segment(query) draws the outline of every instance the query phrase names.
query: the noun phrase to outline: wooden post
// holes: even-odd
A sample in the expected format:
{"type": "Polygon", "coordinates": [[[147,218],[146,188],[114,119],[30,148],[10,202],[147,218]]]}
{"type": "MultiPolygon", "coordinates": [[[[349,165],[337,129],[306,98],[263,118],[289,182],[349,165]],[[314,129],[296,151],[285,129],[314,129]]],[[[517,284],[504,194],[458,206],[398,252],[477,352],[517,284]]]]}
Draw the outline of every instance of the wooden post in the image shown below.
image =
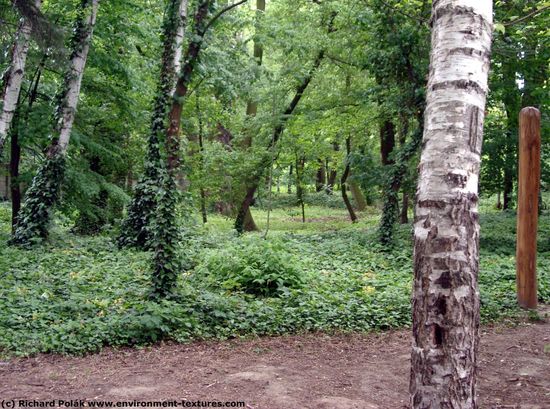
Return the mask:
{"type": "Polygon", "coordinates": [[[527,107],[521,110],[519,120],[519,164],[518,187],[517,236],[516,266],[517,270],[517,296],[519,305],[523,308],[534,310],[537,306],[537,289],[536,266],[538,210],[538,196],[540,185],[540,159],[541,137],[541,116],[537,108],[527,107]]]}

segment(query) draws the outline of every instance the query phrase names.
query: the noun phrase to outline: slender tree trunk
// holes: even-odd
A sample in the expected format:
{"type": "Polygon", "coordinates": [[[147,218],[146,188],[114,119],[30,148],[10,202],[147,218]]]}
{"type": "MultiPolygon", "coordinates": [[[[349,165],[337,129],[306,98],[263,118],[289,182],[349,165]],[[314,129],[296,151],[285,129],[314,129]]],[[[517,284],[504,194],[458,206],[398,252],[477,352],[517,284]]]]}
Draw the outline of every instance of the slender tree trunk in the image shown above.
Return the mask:
{"type": "MultiPolygon", "coordinates": [[[[11,62],[2,79],[3,85],[3,92],[2,97],[3,101],[2,110],[0,114],[0,161],[3,156],[3,149],[17,105],[23,79],[25,72],[26,60],[29,47],[29,40],[32,28],[31,22],[26,18],[23,17],[18,27],[10,54],[11,62]]],[[[34,5],[38,10],[41,6],[41,0],[34,0],[34,5]]]]}
{"type": "MultiPolygon", "coordinates": [[[[11,149],[9,166],[10,176],[11,207],[12,211],[12,233],[15,232],[15,228],[17,223],[17,219],[21,205],[21,193],[19,177],[19,168],[21,156],[21,148],[19,142],[19,131],[15,127],[11,129],[10,136],[11,134],[10,145],[11,149]]],[[[14,125],[17,125],[17,118],[14,118],[14,125]]],[[[17,116],[18,112],[14,115],[17,116]]]]}
{"type": "Polygon", "coordinates": [[[70,68],[65,77],[65,85],[60,104],[58,105],[56,114],[58,138],[53,140],[49,152],[50,156],[60,153],[65,155],[69,144],[71,133],[79,98],[82,79],[91,42],[99,4],[99,0],[82,0],[81,11],[83,18],[79,19],[75,31],[75,46],[72,52],[71,59],[70,68]]]}
{"type": "Polygon", "coordinates": [[[390,159],[390,155],[393,151],[395,146],[395,127],[392,121],[386,119],[382,124],[380,130],[380,145],[381,161],[384,166],[392,164],[393,160],[390,159]]]}
{"type": "Polygon", "coordinates": [[[403,191],[402,208],[401,207],[400,222],[402,224],[408,224],[409,220],[408,218],[409,198],[409,194],[405,191],[403,191]]]}
{"type": "Polygon", "coordinates": [[[350,172],[350,167],[349,158],[351,151],[351,138],[347,136],[346,141],[346,147],[347,155],[345,160],[346,162],[346,166],[341,178],[341,191],[342,197],[347,209],[351,219],[352,223],[357,223],[357,217],[349,199],[347,195],[347,187],[346,182],[350,172]]]}
{"type": "Polygon", "coordinates": [[[91,42],[99,4],[99,0],[82,0],[78,13],[72,41],[73,48],[68,69],[65,75],[63,87],[57,98],[58,103],[55,116],[54,135],[45,159],[34,178],[24,200],[11,243],[22,245],[28,245],[35,239],[42,239],[47,237],[51,210],[57,201],[60,187],[65,173],[65,159],[78,102],[81,83],[91,42]]]}
{"type": "MultiPolygon", "coordinates": [[[[402,187],[402,203],[400,215],[400,224],[408,224],[409,220],[408,218],[409,196],[406,186],[402,187]]],[[[400,148],[403,148],[405,146],[408,133],[409,129],[409,119],[407,115],[403,114],[401,118],[401,130],[399,140],[400,148]]]]}
{"type": "MultiPolygon", "coordinates": [[[[197,92],[196,97],[196,103],[197,115],[199,127],[198,137],[199,147],[199,162],[201,169],[201,173],[204,173],[204,154],[203,131],[203,127],[202,116],[200,110],[199,99],[199,95],[197,92]]],[[[206,194],[203,184],[201,182],[200,193],[200,206],[203,224],[207,223],[206,194]]]]}
{"type": "Polygon", "coordinates": [[[302,223],[305,223],[305,208],[304,193],[303,180],[303,176],[305,165],[305,157],[303,156],[297,157],[296,158],[296,189],[297,199],[299,204],[301,208],[302,218],[302,223]]]}
{"type": "MultiPolygon", "coordinates": [[[[179,2],[179,7],[177,24],[175,41],[174,48],[174,76],[181,71],[182,64],[183,50],[183,44],[185,36],[185,32],[187,24],[188,6],[188,0],[175,0],[179,2]]],[[[171,93],[174,94],[176,89],[176,82],[174,77],[171,93]]]]}
{"type": "Polygon", "coordinates": [[[293,166],[292,163],[289,167],[288,179],[287,184],[287,194],[289,194],[289,196],[292,192],[292,180],[293,170],[293,166]]]}
{"type": "Polygon", "coordinates": [[[324,189],[326,188],[326,170],[324,161],[321,159],[318,160],[319,164],[319,167],[316,174],[316,192],[320,192],[324,189]]]}
{"type": "Polygon", "coordinates": [[[504,174],[503,196],[503,200],[502,209],[505,210],[510,209],[513,201],[513,176],[510,169],[506,168],[505,167],[504,174]]]}
{"type": "Polygon", "coordinates": [[[483,126],[492,31],[492,1],[441,0],[433,2],[432,17],[432,48],[422,153],[420,161],[415,224],[413,312],[413,340],[410,383],[411,405],[413,409],[476,409],[476,359],[478,347],[479,295],[477,282],[479,258],[478,185],[483,126]]]}

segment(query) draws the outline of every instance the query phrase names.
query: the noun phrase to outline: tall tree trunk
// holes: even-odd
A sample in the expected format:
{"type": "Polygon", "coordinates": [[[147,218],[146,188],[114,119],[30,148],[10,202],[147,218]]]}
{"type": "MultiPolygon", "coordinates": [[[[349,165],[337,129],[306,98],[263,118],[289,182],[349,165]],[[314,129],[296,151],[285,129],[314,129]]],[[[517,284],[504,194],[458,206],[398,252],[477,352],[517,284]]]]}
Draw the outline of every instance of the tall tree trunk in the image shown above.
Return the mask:
{"type": "Polygon", "coordinates": [[[408,224],[409,221],[408,216],[409,198],[409,194],[405,191],[403,191],[402,206],[401,208],[400,221],[401,224],[408,224]]]}
{"type": "Polygon", "coordinates": [[[180,133],[181,117],[183,106],[183,102],[187,94],[203,43],[207,28],[206,19],[208,15],[211,2],[210,0],[200,2],[194,18],[194,32],[190,43],[184,58],[184,62],[176,84],[175,95],[172,105],[168,114],[169,121],[166,133],[167,167],[169,173],[174,175],[178,169],[180,164],[179,150],[180,148],[180,133]]]}
{"type": "Polygon", "coordinates": [[[351,151],[351,138],[347,136],[346,141],[346,150],[347,154],[345,160],[345,168],[340,181],[341,187],[341,191],[342,197],[351,219],[352,223],[357,222],[357,217],[352,206],[350,201],[347,195],[347,186],[346,182],[350,172],[350,167],[349,158],[351,151]]]}
{"type": "Polygon", "coordinates": [[[56,108],[54,131],[54,137],[46,154],[46,158],[37,172],[25,197],[11,243],[22,245],[27,245],[36,239],[42,239],[47,237],[51,210],[57,201],[60,186],[65,174],[65,159],[79,98],[80,88],[91,41],[99,4],[99,0],[82,0],[79,10],[71,43],[73,47],[69,67],[65,75],[63,87],[57,98],[58,104],[56,108]]]}
{"type": "Polygon", "coordinates": [[[326,170],[324,161],[320,158],[318,161],[319,167],[316,173],[316,192],[321,192],[325,187],[326,189],[326,170]]]}
{"type": "Polygon", "coordinates": [[[177,74],[181,68],[183,38],[186,26],[188,0],[170,0],[167,7],[163,24],[163,48],[160,75],[157,85],[157,94],[154,101],[147,147],[146,157],[143,175],[135,186],[133,198],[128,208],[127,215],[121,226],[121,231],[117,241],[119,246],[134,246],[140,248],[150,248],[153,233],[151,227],[157,206],[156,194],[161,176],[159,171],[163,166],[161,162],[160,143],[163,139],[167,124],[167,116],[172,96],[175,92],[177,74]]]}
{"type": "Polygon", "coordinates": [[[19,130],[15,128],[18,127],[18,121],[17,116],[21,114],[15,112],[14,126],[11,130],[10,135],[11,135],[10,144],[10,161],[9,165],[10,179],[11,207],[12,211],[12,233],[14,233],[16,228],[17,220],[21,205],[21,193],[19,177],[19,168],[21,156],[21,147],[19,143],[19,130]]]}
{"type": "Polygon", "coordinates": [[[300,157],[296,156],[296,192],[298,203],[301,207],[302,219],[302,223],[305,223],[305,205],[304,196],[303,177],[305,165],[305,158],[302,154],[300,157]]]}
{"type": "Polygon", "coordinates": [[[287,184],[287,194],[289,194],[289,196],[292,192],[292,180],[293,170],[293,166],[292,163],[289,167],[289,170],[287,184]]]}
{"type": "MultiPolygon", "coordinates": [[[[406,186],[402,186],[402,203],[400,215],[400,224],[408,224],[409,220],[408,218],[409,196],[408,190],[406,186]]],[[[399,139],[400,147],[402,149],[405,145],[409,128],[409,119],[407,115],[403,114],[401,117],[401,130],[399,139]]]]}
{"type": "MultiPolygon", "coordinates": [[[[2,79],[3,85],[3,92],[2,97],[3,101],[2,110],[0,114],[0,162],[3,155],[3,149],[17,105],[23,79],[25,72],[26,60],[29,47],[29,40],[32,28],[32,24],[28,18],[22,17],[16,33],[14,42],[10,54],[11,62],[2,79]]],[[[41,8],[41,0],[34,0],[34,4],[37,9],[41,8]]]]}
{"type": "Polygon", "coordinates": [[[505,168],[504,174],[503,195],[503,200],[502,209],[505,210],[510,209],[513,201],[513,175],[509,169],[505,168]]]}
{"type": "Polygon", "coordinates": [[[56,115],[57,124],[56,131],[58,137],[53,140],[48,153],[50,157],[59,154],[65,155],[69,144],[71,133],[79,98],[82,79],[91,42],[99,4],[99,0],[81,0],[80,17],[77,21],[73,43],[75,48],[72,51],[70,67],[65,76],[65,85],[60,97],[61,103],[57,106],[56,115]]]}
{"type": "Polygon", "coordinates": [[[390,158],[390,154],[393,152],[395,145],[395,127],[392,121],[386,119],[382,124],[380,128],[380,145],[381,161],[384,166],[394,163],[390,158]]]}
{"type": "MultiPolygon", "coordinates": [[[[198,131],[199,153],[199,162],[201,169],[201,174],[205,173],[204,172],[204,153],[203,130],[203,124],[199,101],[199,95],[200,94],[196,93],[196,106],[198,123],[199,127],[198,131]]],[[[206,194],[206,192],[203,183],[201,183],[200,192],[200,207],[202,218],[203,224],[207,223],[206,194]]]]}
{"type": "Polygon", "coordinates": [[[420,162],[415,224],[413,312],[413,340],[410,383],[411,405],[413,409],[476,409],[476,359],[478,347],[479,297],[477,281],[479,260],[478,185],[483,126],[492,31],[492,1],[442,0],[432,2],[432,45],[423,148],[420,162]]]}

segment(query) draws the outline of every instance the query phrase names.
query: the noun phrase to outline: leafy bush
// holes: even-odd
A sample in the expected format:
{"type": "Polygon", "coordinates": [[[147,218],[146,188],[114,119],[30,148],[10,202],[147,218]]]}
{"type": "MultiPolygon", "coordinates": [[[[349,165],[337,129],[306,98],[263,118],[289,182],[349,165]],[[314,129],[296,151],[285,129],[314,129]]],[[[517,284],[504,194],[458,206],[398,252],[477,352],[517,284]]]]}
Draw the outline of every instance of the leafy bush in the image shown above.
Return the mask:
{"type": "Polygon", "coordinates": [[[299,266],[297,259],[289,253],[282,240],[259,240],[253,237],[249,237],[242,240],[232,242],[230,246],[224,248],[211,251],[206,256],[202,264],[198,266],[195,274],[206,277],[207,282],[214,287],[219,286],[229,291],[241,291],[252,295],[272,297],[278,296],[292,288],[299,288],[304,282],[304,275],[299,266]]]}

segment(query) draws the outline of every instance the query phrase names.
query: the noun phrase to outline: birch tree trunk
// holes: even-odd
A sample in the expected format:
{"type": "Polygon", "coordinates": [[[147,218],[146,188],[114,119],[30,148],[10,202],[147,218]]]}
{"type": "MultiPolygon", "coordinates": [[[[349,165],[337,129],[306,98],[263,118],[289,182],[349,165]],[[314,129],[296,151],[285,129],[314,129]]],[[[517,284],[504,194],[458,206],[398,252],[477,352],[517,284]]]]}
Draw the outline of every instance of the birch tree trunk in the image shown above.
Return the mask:
{"type": "MultiPolygon", "coordinates": [[[[11,63],[3,78],[3,93],[2,98],[3,100],[2,111],[0,115],[0,159],[2,158],[4,146],[16,108],[25,71],[26,60],[29,47],[29,40],[32,29],[32,25],[28,18],[22,17],[17,30],[13,46],[11,52],[11,63]]],[[[35,6],[38,10],[41,6],[41,0],[35,0],[35,6]]]]}
{"type": "Polygon", "coordinates": [[[99,0],[82,0],[81,3],[71,41],[72,51],[68,68],[65,74],[64,83],[61,91],[56,98],[58,102],[55,113],[54,135],[45,159],[34,177],[27,193],[10,243],[25,246],[47,237],[51,211],[58,198],[59,189],[65,173],[65,158],[78,102],[82,78],[91,41],[99,4],[99,0]]]}
{"type": "Polygon", "coordinates": [[[492,0],[434,0],[432,8],[432,46],[422,151],[416,205],[414,263],[415,274],[413,297],[413,337],[410,385],[411,407],[417,409],[457,409],[476,408],[476,357],[478,348],[479,296],[477,283],[479,230],[478,217],[478,183],[484,114],[492,32],[492,0]]]}
{"type": "Polygon", "coordinates": [[[58,138],[52,141],[52,147],[49,153],[51,155],[57,153],[65,154],[67,150],[70,139],[72,128],[79,99],[81,84],[90,45],[99,5],[99,0],[82,0],[82,4],[80,12],[84,14],[84,17],[78,20],[75,30],[75,34],[73,38],[73,48],[69,68],[65,75],[65,85],[59,100],[61,100],[57,107],[56,116],[57,121],[55,131],[59,133],[58,138]],[[57,148],[53,147],[57,144],[57,148]]]}
{"type": "MultiPolygon", "coordinates": [[[[181,71],[182,64],[183,50],[183,45],[187,23],[188,9],[188,0],[180,0],[178,17],[176,34],[174,54],[174,76],[181,71]]],[[[174,78],[172,93],[174,95],[176,88],[176,82],[174,78]]]]}

